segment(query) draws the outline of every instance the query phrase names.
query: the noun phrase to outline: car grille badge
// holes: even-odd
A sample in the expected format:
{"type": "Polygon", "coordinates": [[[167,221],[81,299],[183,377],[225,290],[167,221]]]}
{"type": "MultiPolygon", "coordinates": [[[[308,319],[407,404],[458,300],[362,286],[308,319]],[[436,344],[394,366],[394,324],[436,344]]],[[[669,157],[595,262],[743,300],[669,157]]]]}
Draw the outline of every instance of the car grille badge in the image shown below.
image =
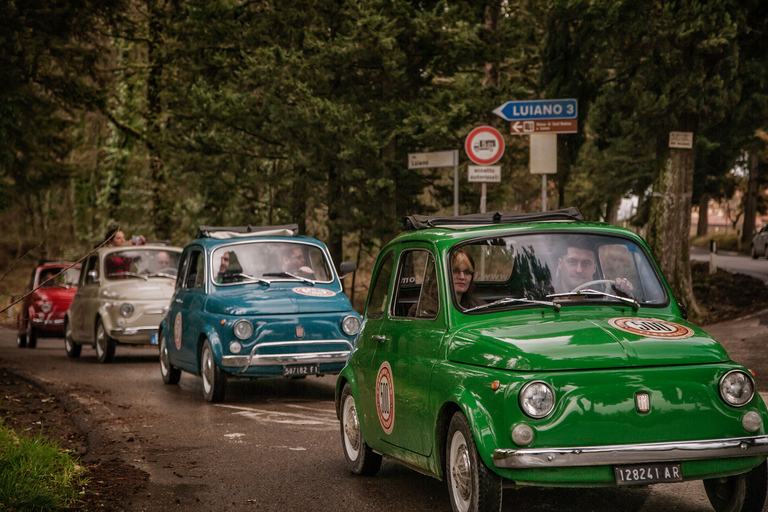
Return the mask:
{"type": "Polygon", "coordinates": [[[644,392],[639,392],[635,394],[635,401],[636,409],[638,413],[648,413],[650,410],[650,398],[648,393],[644,392]]]}
{"type": "Polygon", "coordinates": [[[300,339],[304,337],[304,330],[303,326],[297,324],[295,334],[296,332],[296,337],[300,339]]]}

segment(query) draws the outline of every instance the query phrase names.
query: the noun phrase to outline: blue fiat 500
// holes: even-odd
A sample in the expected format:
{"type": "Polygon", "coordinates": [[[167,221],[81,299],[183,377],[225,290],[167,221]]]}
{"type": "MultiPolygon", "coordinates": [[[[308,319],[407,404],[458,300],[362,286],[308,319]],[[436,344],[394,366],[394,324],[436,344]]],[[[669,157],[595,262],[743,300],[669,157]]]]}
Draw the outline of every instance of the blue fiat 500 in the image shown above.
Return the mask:
{"type": "Polygon", "coordinates": [[[202,376],[204,396],[208,402],[224,401],[228,377],[297,377],[340,373],[353,347],[362,321],[343,291],[340,278],[356,269],[355,263],[342,262],[337,273],[325,244],[315,239],[298,235],[297,225],[262,227],[200,227],[197,238],[185,247],[180,263],[178,277],[169,312],[162,322],[158,334],[161,373],[165,384],[178,384],[182,370],[202,376]]]}

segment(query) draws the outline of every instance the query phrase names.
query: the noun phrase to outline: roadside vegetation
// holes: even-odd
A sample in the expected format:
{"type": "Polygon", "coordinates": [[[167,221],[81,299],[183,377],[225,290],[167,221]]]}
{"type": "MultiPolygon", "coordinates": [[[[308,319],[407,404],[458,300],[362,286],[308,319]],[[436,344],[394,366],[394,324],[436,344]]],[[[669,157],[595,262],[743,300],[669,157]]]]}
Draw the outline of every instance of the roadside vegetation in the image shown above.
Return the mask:
{"type": "Polygon", "coordinates": [[[79,502],[82,489],[86,482],[83,477],[84,469],[70,453],[59,445],[57,441],[48,439],[41,433],[35,436],[17,432],[0,422],[0,509],[11,512],[64,510],[74,508],[79,502]]]}

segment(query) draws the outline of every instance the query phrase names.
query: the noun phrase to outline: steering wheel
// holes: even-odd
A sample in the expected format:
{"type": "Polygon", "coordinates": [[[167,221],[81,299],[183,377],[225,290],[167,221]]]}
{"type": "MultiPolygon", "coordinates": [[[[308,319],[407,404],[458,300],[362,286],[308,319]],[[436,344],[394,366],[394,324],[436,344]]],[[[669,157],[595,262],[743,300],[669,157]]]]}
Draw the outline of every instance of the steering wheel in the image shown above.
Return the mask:
{"type": "Polygon", "coordinates": [[[594,285],[599,285],[597,284],[603,285],[607,290],[608,285],[613,285],[615,280],[605,279],[600,279],[598,280],[589,281],[578,286],[571,290],[573,292],[577,292],[594,285]]]}

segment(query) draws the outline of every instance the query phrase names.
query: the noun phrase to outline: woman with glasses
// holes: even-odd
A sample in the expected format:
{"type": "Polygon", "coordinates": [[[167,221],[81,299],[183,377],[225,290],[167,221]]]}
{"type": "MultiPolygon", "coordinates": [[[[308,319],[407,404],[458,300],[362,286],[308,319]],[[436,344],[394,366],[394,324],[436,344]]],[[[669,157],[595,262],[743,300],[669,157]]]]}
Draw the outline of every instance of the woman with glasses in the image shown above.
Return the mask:
{"type": "Polygon", "coordinates": [[[467,252],[462,249],[457,249],[453,254],[451,263],[454,291],[457,303],[464,309],[475,307],[484,304],[484,301],[474,296],[472,289],[475,265],[473,259],[467,252]]]}

